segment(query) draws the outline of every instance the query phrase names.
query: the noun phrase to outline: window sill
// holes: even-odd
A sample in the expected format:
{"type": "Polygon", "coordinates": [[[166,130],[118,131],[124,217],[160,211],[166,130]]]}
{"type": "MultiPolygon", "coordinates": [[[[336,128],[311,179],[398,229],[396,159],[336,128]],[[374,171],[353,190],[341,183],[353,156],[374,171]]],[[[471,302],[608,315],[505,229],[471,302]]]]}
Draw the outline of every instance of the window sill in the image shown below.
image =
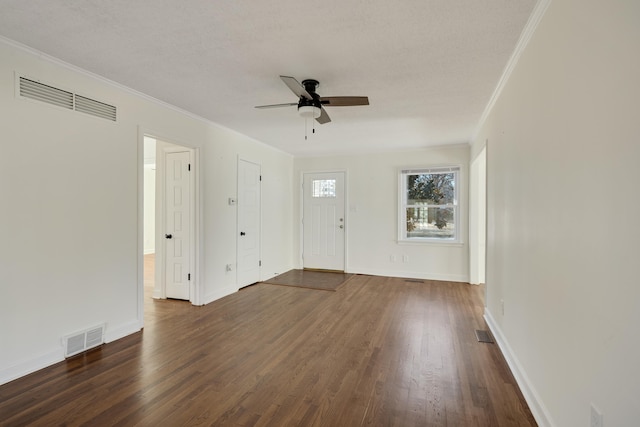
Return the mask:
{"type": "Polygon", "coordinates": [[[406,245],[413,246],[411,245],[420,246],[425,246],[423,245],[432,246],[441,246],[462,247],[464,246],[464,242],[457,240],[447,240],[425,239],[398,239],[396,243],[399,245],[406,245]]]}

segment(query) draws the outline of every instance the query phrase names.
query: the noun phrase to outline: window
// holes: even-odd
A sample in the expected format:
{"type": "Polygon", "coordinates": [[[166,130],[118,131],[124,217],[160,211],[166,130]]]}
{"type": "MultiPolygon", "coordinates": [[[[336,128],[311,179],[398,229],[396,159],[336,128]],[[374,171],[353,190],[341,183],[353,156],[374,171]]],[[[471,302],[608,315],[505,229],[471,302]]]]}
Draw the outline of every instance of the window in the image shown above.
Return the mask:
{"type": "Polygon", "coordinates": [[[437,168],[409,169],[400,171],[400,185],[399,240],[404,241],[459,242],[459,212],[458,203],[459,179],[460,167],[438,167],[437,168]]]}
{"type": "Polygon", "coordinates": [[[327,179],[325,180],[312,180],[312,197],[317,198],[336,198],[336,179],[327,179]]]}

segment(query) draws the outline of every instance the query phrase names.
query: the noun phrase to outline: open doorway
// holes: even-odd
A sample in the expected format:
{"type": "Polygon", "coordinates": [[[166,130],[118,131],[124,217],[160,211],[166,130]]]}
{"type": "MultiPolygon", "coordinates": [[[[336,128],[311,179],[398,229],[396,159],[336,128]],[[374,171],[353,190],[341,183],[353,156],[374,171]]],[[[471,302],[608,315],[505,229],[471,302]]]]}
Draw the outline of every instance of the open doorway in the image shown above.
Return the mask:
{"type": "Polygon", "coordinates": [[[144,300],[152,299],[155,286],[156,226],[156,139],[144,136],[143,159],[143,254],[144,266],[143,270],[144,300]]]}
{"type": "Polygon", "coordinates": [[[146,303],[151,299],[164,299],[168,298],[189,301],[197,305],[196,270],[196,205],[197,207],[195,170],[196,162],[196,150],[191,148],[167,142],[145,134],[143,140],[143,179],[142,188],[143,258],[143,298],[146,303]]]}
{"type": "Polygon", "coordinates": [[[472,161],[470,169],[470,181],[471,183],[470,194],[470,284],[485,284],[486,246],[486,167],[487,158],[485,146],[475,159],[472,161]]]}

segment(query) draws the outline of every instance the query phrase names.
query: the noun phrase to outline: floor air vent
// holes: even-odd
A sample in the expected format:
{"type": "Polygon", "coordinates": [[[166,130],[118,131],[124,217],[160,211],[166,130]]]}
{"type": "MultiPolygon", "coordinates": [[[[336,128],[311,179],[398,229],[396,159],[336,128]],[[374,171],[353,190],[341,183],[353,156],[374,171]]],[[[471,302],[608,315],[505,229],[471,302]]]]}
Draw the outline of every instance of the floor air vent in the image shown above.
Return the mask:
{"type": "Polygon", "coordinates": [[[116,121],[116,107],[105,103],[70,92],[23,77],[19,77],[19,82],[20,96],[46,103],[70,110],[74,110],[97,117],[112,121],[116,121]]]}
{"type": "Polygon", "coordinates": [[[487,343],[494,343],[494,341],[492,337],[488,331],[484,330],[475,330],[476,337],[478,342],[487,343]]]}
{"type": "Polygon", "coordinates": [[[100,345],[104,343],[104,333],[105,325],[100,325],[65,337],[64,336],[63,341],[65,349],[65,357],[70,357],[87,350],[100,345]]]}

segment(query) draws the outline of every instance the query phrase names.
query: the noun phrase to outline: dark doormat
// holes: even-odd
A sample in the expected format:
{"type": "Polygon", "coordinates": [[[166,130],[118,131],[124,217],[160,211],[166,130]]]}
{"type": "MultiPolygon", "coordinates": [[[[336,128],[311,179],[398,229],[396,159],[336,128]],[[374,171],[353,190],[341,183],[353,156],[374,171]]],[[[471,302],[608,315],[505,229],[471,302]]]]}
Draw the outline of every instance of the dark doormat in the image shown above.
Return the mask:
{"type": "Polygon", "coordinates": [[[274,285],[288,286],[329,291],[335,291],[345,283],[353,274],[334,272],[311,270],[302,270],[294,269],[268,280],[262,283],[274,285]]]}

